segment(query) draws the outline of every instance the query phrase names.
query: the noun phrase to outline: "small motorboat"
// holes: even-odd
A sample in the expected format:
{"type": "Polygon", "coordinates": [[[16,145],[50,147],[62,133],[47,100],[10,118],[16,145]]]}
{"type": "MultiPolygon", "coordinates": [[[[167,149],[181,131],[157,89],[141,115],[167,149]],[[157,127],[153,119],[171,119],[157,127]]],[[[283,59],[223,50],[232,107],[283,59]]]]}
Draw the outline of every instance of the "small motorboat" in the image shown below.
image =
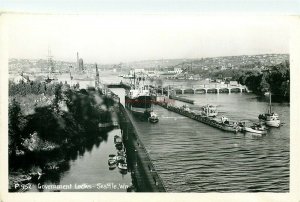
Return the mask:
{"type": "Polygon", "coordinates": [[[260,124],[255,123],[251,126],[244,126],[243,130],[247,132],[259,134],[267,134],[267,128],[264,126],[260,124]]]}
{"type": "Polygon", "coordinates": [[[118,143],[116,144],[115,145],[116,149],[118,150],[122,150],[123,148],[123,143],[118,143]]]}
{"type": "Polygon", "coordinates": [[[116,161],[120,163],[121,162],[126,163],[126,157],[124,156],[118,156],[120,155],[116,156],[116,161]]]}
{"type": "Polygon", "coordinates": [[[117,161],[116,159],[108,159],[108,165],[114,165],[118,162],[117,161]]]}
{"type": "Polygon", "coordinates": [[[115,144],[119,144],[122,143],[122,139],[119,135],[115,135],[114,138],[114,142],[115,144]]]}
{"type": "Polygon", "coordinates": [[[116,168],[117,166],[116,162],[115,164],[113,164],[109,165],[109,170],[112,170],[116,168]]]}
{"type": "Polygon", "coordinates": [[[160,120],[159,119],[156,113],[152,112],[151,111],[150,116],[148,119],[149,122],[152,123],[156,123],[160,120]]]}
{"type": "Polygon", "coordinates": [[[125,151],[121,150],[117,152],[118,156],[122,156],[126,157],[126,155],[125,151]]]}
{"type": "Polygon", "coordinates": [[[119,169],[127,171],[127,163],[119,163],[118,166],[119,169]]]}

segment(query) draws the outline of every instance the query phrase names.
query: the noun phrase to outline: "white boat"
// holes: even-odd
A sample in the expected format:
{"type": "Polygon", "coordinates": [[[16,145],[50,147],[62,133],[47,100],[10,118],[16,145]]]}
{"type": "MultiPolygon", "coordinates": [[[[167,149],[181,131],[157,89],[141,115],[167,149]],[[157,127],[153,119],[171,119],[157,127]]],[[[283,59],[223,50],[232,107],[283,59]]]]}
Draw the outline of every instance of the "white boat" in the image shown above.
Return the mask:
{"type": "Polygon", "coordinates": [[[108,159],[108,165],[113,165],[117,163],[116,159],[108,159]]]}
{"type": "Polygon", "coordinates": [[[117,144],[121,144],[122,142],[122,138],[120,136],[116,135],[114,137],[114,143],[117,144]]]}
{"type": "Polygon", "coordinates": [[[124,156],[118,155],[117,157],[116,155],[116,160],[117,162],[121,162],[125,163],[126,161],[126,157],[124,156]]]}
{"type": "Polygon", "coordinates": [[[118,166],[119,169],[123,170],[127,170],[127,163],[119,163],[118,166]]]}
{"type": "Polygon", "coordinates": [[[269,108],[268,112],[264,114],[261,114],[257,117],[261,120],[264,121],[267,126],[275,127],[279,127],[281,122],[280,123],[279,115],[276,113],[272,112],[271,97],[271,91],[269,94],[269,108]]]}
{"type": "Polygon", "coordinates": [[[153,123],[157,123],[159,120],[159,119],[156,113],[152,112],[150,112],[150,117],[148,119],[149,122],[153,123]]]}
{"type": "Polygon", "coordinates": [[[244,126],[243,130],[247,132],[259,134],[267,134],[267,128],[264,126],[260,124],[254,124],[251,126],[244,126]]]}

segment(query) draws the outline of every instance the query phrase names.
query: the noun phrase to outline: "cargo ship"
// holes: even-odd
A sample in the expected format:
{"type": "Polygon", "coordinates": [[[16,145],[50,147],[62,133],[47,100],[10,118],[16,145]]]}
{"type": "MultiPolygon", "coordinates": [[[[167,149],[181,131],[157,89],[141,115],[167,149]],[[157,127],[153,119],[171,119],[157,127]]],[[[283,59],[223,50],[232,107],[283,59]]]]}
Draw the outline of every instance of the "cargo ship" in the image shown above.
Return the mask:
{"type": "Polygon", "coordinates": [[[125,107],[134,113],[135,113],[146,116],[147,118],[150,117],[150,113],[152,110],[152,102],[149,85],[145,85],[143,84],[144,78],[140,77],[136,79],[134,74],[134,82],[133,89],[127,90],[126,89],[125,98],[125,107]]]}

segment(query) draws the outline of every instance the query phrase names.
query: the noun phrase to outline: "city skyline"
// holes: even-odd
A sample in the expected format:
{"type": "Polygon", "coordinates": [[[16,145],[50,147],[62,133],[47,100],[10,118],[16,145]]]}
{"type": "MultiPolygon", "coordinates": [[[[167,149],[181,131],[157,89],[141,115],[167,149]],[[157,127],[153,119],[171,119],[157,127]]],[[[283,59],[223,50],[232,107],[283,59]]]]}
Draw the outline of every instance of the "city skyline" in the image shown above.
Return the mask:
{"type": "Polygon", "coordinates": [[[41,59],[47,57],[47,51],[50,46],[54,60],[69,61],[76,61],[77,50],[86,63],[114,63],[166,59],[186,59],[242,55],[277,54],[289,54],[289,25],[286,18],[272,17],[264,17],[242,16],[238,18],[234,16],[204,16],[186,15],[182,16],[172,15],[124,15],[77,16],[25,15],[8,16],[9,20],[8,28],[9,44],[9,58],[16,58],[41,59]]]}

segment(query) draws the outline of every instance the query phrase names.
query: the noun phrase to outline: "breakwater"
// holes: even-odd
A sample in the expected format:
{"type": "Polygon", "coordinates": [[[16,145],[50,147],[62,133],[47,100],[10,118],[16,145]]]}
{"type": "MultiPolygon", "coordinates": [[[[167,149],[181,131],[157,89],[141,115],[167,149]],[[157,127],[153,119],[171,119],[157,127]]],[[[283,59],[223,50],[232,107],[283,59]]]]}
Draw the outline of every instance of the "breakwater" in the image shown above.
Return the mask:
{"type": "Polygon", "coordinates": [[[233,132],[235,133],[240,131],[242,129],[233,123],[225,123],[219,122],[215,120],[212,118],[197,114],[189,110],[185,110],[181,108],[170,105],[164,102],[157,102],[156,104],[166,109],[174,112],[179,114],[197,121],[219,129],[228,132],[233,132]]]}
{"type": "Polygon", "coordinates": [[[133,182],[138,192],[166,192],[166,189],[151,160],[145,147],[139,137],[133,122],[128,112],[120,102],[119,104],[119,120],[120,126],[122,130],[123,136],[123,142],[126,148],[127,152],[127,156],[132,176],[133,182]]]}

